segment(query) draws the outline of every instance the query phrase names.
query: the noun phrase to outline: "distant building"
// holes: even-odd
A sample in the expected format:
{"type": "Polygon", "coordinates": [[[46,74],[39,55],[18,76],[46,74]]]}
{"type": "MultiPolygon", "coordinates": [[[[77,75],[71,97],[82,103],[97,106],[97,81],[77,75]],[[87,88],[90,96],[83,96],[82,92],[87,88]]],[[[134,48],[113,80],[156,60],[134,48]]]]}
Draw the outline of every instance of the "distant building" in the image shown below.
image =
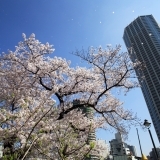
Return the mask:
{"type": "MultiPolygon", "coordinates": [[[[152,148],[152,151],[150,153],[149,160],[157,160],[156,154],[154,150],[154,148],[152,148]]],[[[160,148],[156,148],[159,158],[160,156],[160,148]]]]}
{"type": "Polygon", "coordinates": [[[135,156],[136,157],[137,157],[136,148],[135,146],[127,145],[129,144],[125,143],[123,139],[121,134],[119,132],[115,134],[115,139],[112,139],[110,142],[110,155],[112,156],[108,156],[108,160],[113,160],[111,159],[118,160],[136,160],[135,156]]]}
{"type": "Polygon", "coordinates": [[[109,155],[109,146],[105,140],[96,140],[98,146],[99,145],[101,147],[99,153],[100,159],[106,159],[109,155]]]}
{"type": "Polygon", "coordinates": [[[111,155],[116,156],[132,155],[131,154],[131,153],[126,143],[124,142],[122,137],[120,133],[119,132],[115,134],[115,139],[112,139],[110,142],[110,147],[111,155]]]}
{"type": "Polygon", "coordinates": [[[131,145],[127,145],[130,150],[130,151],[133,156],[137,156],[137,154],[136,147],[131,145]]]}
{"type": "Polygon", "coordinates": [[[136,73],[138,77],[145,100],[151,117],[153,122],[153,124],[159,140],[160,142],[160,88],[160,28],[158,24],[152,15],[143,15],[145,16],[140,16],[137,18],[132,22],[124,29],[124,33],[123,38],[129,53],[132,62],[139,61],[145,64],[145,69],[141,70],[136,69],[136,73]],[[141,76],[145,77],[142,82],[141,76]]]}
{"type": "Polygon", "coordinates": [[[0,159],[3,155],[3,146],[4,145],[0,144],[0,159]]]}

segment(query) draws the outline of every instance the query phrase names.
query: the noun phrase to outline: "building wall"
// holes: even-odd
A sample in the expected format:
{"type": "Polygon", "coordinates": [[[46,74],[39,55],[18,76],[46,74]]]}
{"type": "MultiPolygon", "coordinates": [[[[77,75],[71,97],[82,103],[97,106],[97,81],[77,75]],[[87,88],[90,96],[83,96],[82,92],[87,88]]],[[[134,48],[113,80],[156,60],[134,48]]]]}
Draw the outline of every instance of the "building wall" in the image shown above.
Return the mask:
{"type": "Polygon", "coordinates": [[[1,150],[3,150],[3,146],[1,144],[0,146],[0,159],[3,155],[3,151],[1,150]]]}
{"type": "Polygon", "coordinates": [[[119,132],[115,134],[115,139],[113,139],[110,141],[110,145],[111,155],[115,156],[115,155],[119,156],[130,155],[130,151],[128,147],[127,148],[127,144],[123,141],[121,134],[119,132]]]}
{"type": "MultiPolygon", "coordinates": [[[[154,148],[152,148],[152,151],[150,153],[150,160],[157,160],[157,157],[155,153],[154,148]]],[[[159,158],[160,156],[160,148],[156,148],[159,158]]]]}
{"type": "Polygon", "coordinates": [[[141,71],[142,70],[136,70],[136,73],[138,77],[138,79],[141,85],[142,90],[148,109],[154,125],[159,140],[160,142],[160,88],[160,37],[160,28],[152,15],[148,15],[146,16],[141,16],[136,19],[132,22],[125,28],[123,38],[129,53],[131,59],[134,63],[137,59],[138,60],[144,64],[145,64],[145,69],[141,71]],[[142,82],[142,76],[146,76],[145,77],[142,82]]]}
{"type": "Polygon", "coordinates": [[[122,136],[119,132],[115,134],[115,138],[119,141],[117,142],[123,142],[123,140],[122,136]]]}
{"type": "Polygon", "coordinates": [[[108,157],[109,153],[109,147],[106,141],[104,140],[97,140],[96,142],[98,143],[96,144],[100,146],[100,153],[99,154],[102,159],[104,159],[108,157]]]}
{"type": "Polygon", "coordinates": [[[137,154],[136,147],[134,146],[128,145],[128,147],[130,150],[133,156],[137,156],[137,154]]]}
{"type": "Polygon", "coordinates": [[[114,139],[110,141],[110,143],[111,155],[119,155],[120,156],[128,154],[126,152],[126,150],[123,142],[120,142],[116,139],[114,139]]]}

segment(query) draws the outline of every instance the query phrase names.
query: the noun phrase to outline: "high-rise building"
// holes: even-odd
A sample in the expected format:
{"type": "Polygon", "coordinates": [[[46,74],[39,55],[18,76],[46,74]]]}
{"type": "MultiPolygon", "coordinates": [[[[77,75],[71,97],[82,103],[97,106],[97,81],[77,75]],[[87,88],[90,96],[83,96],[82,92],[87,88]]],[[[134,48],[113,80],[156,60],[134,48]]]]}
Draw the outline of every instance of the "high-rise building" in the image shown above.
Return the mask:
{"type": "Polygon", "coordinates": [[[156,131],[159,140],[160,142],[160,88],[160,28],[158,24],[152,15],[147,15],[143,16],[140,16],[137,18],[132,22],[125,28],[123,38],[129,53],[131,59],[134,63],[137,60],[145,64],[145,68],[142,70],[136,70],[136,74],[137,74],[146,103],[156,131]],[[141,76],[145,77],[142,81],[141,76]]]}
{"type": "Polygon", "coordinates": [[[115,139],[111,139],[113,140],[109,141],[110,143],[110,153],[113,157],[114,158],[108,157],[108,159],[112,160],[110,159],[119,160],[128,160],[128,159],[132,160],[136,160],[136,155],[137,157],[136,151],[136,147],[134,146],[129,145],[126,143],[124,141],[122,137],[121,132],[120,134],[119,132],[115,134],[115,139]]]}
{"type": "MultiPolygon", "coordinates": [[[[81,104],[80,100],[74,100],[73,103],[74,106],[78,106],[76,107],[79,108],[82,112],[83,114],[84,112],[85,116],[89,118],[89,119],[93,119],[94,115],[93,109],[89,107],[82,104],[81,104]]],[[[85,160],[99,160],[99,155],[98,151],[94,150],[92,150],[90,154],[88,154],[90,155],[86,157],[85,160]]],[[[87,142],[88,144],[92,143],[92,142],[96,144],[96,137],[94,129],[93,131],[92,131],[88,134],[88,138],[87,142]]]]}
{"type": "Polygon", "coordinates": [[[119,132],[115,134],[115,139],[112,139],[110,142],[110,147],[111,155],[115,156],[114,157],[118,156],[131,155],[130,151],[127,145],[123,140],[122,136],[119,132]]]}

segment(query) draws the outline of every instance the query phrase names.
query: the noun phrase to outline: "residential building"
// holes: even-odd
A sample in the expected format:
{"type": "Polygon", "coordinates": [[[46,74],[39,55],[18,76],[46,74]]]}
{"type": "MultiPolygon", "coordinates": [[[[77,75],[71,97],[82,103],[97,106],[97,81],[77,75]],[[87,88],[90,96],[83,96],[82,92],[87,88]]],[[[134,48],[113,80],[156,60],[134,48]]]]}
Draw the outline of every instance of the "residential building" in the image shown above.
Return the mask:
{"type": "Polygon", "coordinates": [[[142,70],[135,69],[139,82],[150,114],[156,132],[159,140],[160,142],[160,88],[160,28],[158,24],[152,15],[143,15],[145,16],[140,16],[137,18],[132,22],[124,29],[124,33],[123,38],[129,53],[132,62],[136,62],[137,60],[141,62],[145,65],[145,68],[142,70]],[[141,78],[144,76],[144,79],[141,78]]]}

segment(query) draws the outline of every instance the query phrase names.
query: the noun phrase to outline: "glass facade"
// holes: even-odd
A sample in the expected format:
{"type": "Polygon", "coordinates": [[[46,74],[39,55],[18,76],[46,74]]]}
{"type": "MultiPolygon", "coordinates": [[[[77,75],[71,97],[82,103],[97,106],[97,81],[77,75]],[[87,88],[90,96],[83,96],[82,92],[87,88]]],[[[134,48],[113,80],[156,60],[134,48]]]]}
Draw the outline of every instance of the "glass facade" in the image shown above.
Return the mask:
{"type": "Polygon", "coordinates": [[[144,16],[140,16],[132,22],[124,29],[124,33],[123,38],[129,53],[131,59],[134,63],[137,59],[145,65],[145,69],[141,71],[136,69],[136,73],[138,77],[146,103],[156,131],[159,140],[160,142],[160,28],[158,24],[152,15],[146,15],[144,16]],[[141,77],[143,76],[145,77],[142,81],[141,77]]]}

